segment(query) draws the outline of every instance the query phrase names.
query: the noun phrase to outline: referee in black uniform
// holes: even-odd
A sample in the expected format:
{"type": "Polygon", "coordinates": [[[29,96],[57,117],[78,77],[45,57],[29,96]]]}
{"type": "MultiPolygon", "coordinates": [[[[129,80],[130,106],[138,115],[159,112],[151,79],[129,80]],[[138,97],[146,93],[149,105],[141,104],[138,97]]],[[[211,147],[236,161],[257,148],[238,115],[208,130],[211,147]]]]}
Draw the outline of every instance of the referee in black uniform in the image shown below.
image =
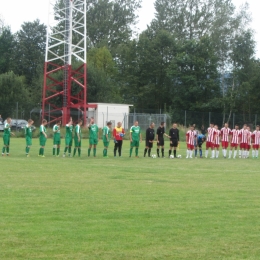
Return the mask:
{"type": "Polygon", "coordinates": [[[174,158],[178,157],[177,156],[176,153],[176,149],[178,145],[179,141],[179,130],[177,128],[177,124],[175,123],[173,123],[173,125],[169,132],[170,143],[169,156],[171,155],[172,151],[173,148],[174,150],[174,158]]]}
{"type": "Polygon", "coordinates": [[[162,159],[164,156],[164,136],[170,137],[165,133],[165,122],[161,122],[161,123],[157,130],[157,156],[160,157],[159,151],[161,147],[161,149],[162,159]]]}
{"type": "Polygon", "coordinates": [[[146,131],[146,146],[144,152],[144,157],[146,156],[147,150],[148,152],[148,157],[151,157],[151,149],[153,146],[154,139],[155,135],[154,132],[154,128],[155,124],[153,123],[151,123],[149,127],[146,131]]]}

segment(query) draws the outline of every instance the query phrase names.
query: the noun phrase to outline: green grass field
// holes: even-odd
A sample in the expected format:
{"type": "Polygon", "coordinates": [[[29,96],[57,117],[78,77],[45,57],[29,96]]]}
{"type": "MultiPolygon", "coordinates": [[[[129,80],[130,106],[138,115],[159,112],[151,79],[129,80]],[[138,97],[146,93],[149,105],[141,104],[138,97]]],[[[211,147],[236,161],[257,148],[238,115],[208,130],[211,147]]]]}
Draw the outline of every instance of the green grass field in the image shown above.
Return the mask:
{"type": "MultiPolygon", "coordinates": [[[[82,158],[61,158],[52,157],[52,142],[48,139],[45,158],[38,157],[38,139],[34,140],[30,159],[24,156],[24,139],[14,138],[11,142],[11,157],[0,157],[0,259],[162,259],[260,259],[260,194],[259,190],[260,182],[259,160],[247,159],[226,160],[221,158],[216,160],[208,159],[184,159],[185,152],[184,143],[181,147],[182,159],[156,158],[128,158],[129,141],[124,141],[122,158],[112,158],[112,142],[109,151],[110,158],[102,159],[102,144],[98,144],[98,158],[87,158],[87,140],[83,140],[82,158]]],[[[143,155],[143,143],[139,153],[143,155]]],[[[170,144],[166,143],[166,154],[170,144]]]]}

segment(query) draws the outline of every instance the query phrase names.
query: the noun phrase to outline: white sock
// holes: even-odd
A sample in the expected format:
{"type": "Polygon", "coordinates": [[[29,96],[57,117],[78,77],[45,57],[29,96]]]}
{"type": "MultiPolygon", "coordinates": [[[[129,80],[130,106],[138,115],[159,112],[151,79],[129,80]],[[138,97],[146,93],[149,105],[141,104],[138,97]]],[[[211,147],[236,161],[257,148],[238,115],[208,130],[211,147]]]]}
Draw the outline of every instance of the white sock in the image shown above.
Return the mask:
{"type": "Polygon", "coordinates": [[[252,150],[252,157],[255,157],[255,150],[252,150]]]}
{"type": "Polygon", "coordinates": [[[189,150],[187,150],[187,156],[185,157],[189,157],[189,150]]]}
{"type": "Polygon", "coordinates": [[[237,152],[237,150],[235,150],[234,153],[234,158],[236,158],[237,152]]]}
{"type": "Polygon", "coordinates": [[[208,150],[206,150],[205,152],[205,156],[207,159],[208,155],[208,150]]]}
{"type": "Polygon", "coordinates": [[[210,157],[214,158],[215,156],[215,151],[213,149],[211,154],[212,156],[210,157]]]}
{"type": "Polygon", "coordinates": [[[239,156],[243,155],[242,154],[241,150],[239,150],[239,156]]]}
{"type": "Polygon", "coordinates": [[[216,151],[216,158],[220,157],[219,156],[219,151],[216,151]]]}
{"type": "Polygon", "coordinates": [[[232,150],[230,150],[229,153],[229,158],[233,157],[232,156],[232,150]]]}
{"type": "Polygon", "coordinates": [[[190,158],[192,158],[192,155],[193,151],[191,149],[190,151],[190,158]]]}
{"type": "Polygon", "coordinates": [[[256,157],[258,157],[258,153],[259,153],[257,149],[255,155],[256,153],[256,157]]]}

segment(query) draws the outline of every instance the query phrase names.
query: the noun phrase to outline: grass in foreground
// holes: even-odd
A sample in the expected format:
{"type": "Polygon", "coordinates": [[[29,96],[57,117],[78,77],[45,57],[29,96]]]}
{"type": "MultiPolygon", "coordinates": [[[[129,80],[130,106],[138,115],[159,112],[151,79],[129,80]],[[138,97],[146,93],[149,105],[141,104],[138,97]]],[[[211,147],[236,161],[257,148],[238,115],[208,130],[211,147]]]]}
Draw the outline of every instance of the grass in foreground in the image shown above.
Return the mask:
{"type": "MultiPolygon", "coordinates": [[[[101,157],[103,146],[98,144],[98,158],[87,158],[87,139],[83,143],[82,158],[56,158],[51,156],[51,140],[47,142],[46,158],[38,158],[38,140],[34,140],[30,158],[24,157],[24,139],[11,139],[11,157],[0,158],[1,171],[0,196],[0,259],[259,259],[260,229],[259,160],[243,159],[230,160],[192,159],[184,159],[185,149],[182,143],[182,159],[174,159],[128,158],[129,142],[124,143],[123,158],[112,158],[112,142],[109,151],[111,158],[105,159],[101,157]]],[[[143,146],[139,151],[142,156],[143,146]]]]}

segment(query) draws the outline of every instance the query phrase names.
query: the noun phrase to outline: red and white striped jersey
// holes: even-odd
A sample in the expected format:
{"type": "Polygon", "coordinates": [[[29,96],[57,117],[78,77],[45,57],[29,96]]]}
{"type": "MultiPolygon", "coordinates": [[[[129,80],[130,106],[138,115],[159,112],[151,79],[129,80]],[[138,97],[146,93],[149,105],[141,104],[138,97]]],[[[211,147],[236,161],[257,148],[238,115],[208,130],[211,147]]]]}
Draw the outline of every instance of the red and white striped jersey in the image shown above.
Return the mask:
{"type": "Polygon", "coordinates": [[[229,142],[229,137],[231,134],[231,130],[232,129],[223,127],[221,130],[221,140],[225,142],[229,142]]]}
{"type": "Polygon", "coordinates": [[[255,130],[252,134],[252,140],[254,144],[259,145],[260,143],[260,131],[255,130]]]}
{"type": "Polygon", "coordinates": [[[231,132],[232,140],[231,138],[231,143],[236,144],[240,143],[239,142],[239,138],[240,130],[233,129],[231,132]]]}
{"type": "Polygon", "coordinates": [[[248,144],[249,140],[249,138],[250,132],[246,129],[242,129],[241,128],[239,137],[241,138],[240,141],[242,143],[248,144]]]}
{"type": "Polygon", "coordinates": [[[196,131],[189,130],[186,134],[186,138],[187,136],[186,140],[187,144],[192,145],[194,145],[195,141],[195,139],[197,136],[197,135],[196,131]]]}
{"type": "Polygon", "coordinates": [[[248,131],[249,133],[248,132],[249,139],[248,144],[251,145],[252,145],[252,132],[248,131]]]}
{"type": "Polygon", "coordinates": [[[209,142],[213,142],[214,141],[214,137],[216,132],[215,128],[213,128],[209,127],[207,130],[207,140],[205,141],[209,142]]]}
{"type": "Polygon", "coordinates": [[[214,130],[216,131],[215,136],[215,140],[214,144],[219,145],[220,143],[220,139],[221,131],[219,130],[214,130]]]}

